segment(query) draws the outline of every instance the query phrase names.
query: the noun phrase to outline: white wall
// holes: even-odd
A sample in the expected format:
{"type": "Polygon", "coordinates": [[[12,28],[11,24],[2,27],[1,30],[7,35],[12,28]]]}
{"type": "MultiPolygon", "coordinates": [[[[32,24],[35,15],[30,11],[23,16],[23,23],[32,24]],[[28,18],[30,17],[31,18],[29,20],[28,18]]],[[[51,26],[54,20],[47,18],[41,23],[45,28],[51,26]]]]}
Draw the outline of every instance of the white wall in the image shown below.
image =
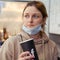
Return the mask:
{"type": "Polygon", "coordinates": [[[60,34],[60,0],[51,0],[50,7],[50,26],[49,24],[50,29],[49,32],[55,34],[60,34]]]}

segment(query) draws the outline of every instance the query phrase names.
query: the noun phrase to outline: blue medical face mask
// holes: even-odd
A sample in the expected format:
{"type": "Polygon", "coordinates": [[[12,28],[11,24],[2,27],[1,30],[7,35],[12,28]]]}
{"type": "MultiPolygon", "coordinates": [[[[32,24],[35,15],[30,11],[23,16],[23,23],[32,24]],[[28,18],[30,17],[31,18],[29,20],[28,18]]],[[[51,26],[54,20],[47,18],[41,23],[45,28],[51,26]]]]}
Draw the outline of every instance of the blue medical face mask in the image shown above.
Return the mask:
{"type": "Polygon", "coordinates": [[[27,27],[23,25],[22,28],[24,31],[30,35],[32,35],[37,34],[40,30],[41,32],[41,28],[42,29],[40,24],[32,28],[27,28],[27,27]]]}

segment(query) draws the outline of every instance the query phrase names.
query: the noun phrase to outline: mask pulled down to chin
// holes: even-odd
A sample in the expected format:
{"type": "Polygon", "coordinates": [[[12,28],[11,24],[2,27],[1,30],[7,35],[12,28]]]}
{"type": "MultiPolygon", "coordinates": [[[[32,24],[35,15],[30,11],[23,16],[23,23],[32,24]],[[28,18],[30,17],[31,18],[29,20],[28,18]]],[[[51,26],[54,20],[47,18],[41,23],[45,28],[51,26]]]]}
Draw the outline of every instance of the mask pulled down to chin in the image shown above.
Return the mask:
{"type": "Polygon", "coordinates": [[[22,28],[24,31],[30,35],[32,35],[37,34],[40,30],[41,32],[41,28],[42,29],[40,24],[32,28],[27,28],[27,27],[23,25],[22,28]]]}

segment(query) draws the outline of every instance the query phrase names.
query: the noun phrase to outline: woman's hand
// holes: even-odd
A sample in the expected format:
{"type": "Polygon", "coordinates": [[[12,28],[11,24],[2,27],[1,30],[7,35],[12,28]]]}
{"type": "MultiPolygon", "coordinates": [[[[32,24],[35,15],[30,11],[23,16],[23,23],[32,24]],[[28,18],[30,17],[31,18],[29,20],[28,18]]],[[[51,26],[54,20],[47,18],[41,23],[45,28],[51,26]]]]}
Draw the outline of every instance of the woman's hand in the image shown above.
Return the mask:
{"type": "Polygon", "coordinates": [[[18,60],[35,60],[33,58],[35,57],[29,53],[31,52],[25,51],[27,52],[23,52],[19,55],[18,60]]]}

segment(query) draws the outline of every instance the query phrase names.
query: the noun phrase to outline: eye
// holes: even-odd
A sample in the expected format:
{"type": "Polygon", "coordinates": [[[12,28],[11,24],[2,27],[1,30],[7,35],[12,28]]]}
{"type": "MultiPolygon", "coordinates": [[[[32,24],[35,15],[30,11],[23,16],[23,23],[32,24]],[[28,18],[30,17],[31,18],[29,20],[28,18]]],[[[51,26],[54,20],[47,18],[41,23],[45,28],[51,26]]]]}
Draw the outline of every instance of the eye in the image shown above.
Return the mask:
{"type": "Polygon", "coordinates": [[[24,15],[25,18],[29,18],[29,15],[24,15]]]}
{"type": "Polygon", "coordinates": [[[33,18],[37,18],[36,19],[40,17],[41,16],[39,16],[35,14],[34,16],[33,14],[33,18]]]}

